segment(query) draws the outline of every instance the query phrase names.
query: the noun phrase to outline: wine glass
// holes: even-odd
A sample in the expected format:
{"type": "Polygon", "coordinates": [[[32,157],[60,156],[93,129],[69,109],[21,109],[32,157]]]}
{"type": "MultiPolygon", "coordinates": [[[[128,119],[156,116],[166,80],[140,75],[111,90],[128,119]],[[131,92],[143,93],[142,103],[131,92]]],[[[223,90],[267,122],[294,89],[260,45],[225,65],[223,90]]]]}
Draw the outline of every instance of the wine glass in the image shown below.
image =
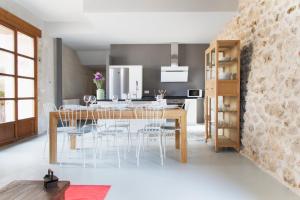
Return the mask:
{"type": "Polygon", "coordinates": [[[84,95],[83,100],[85,103],[87,108],[89,101],[90,103],[91,97],[90,95],[89,95],[84,95]]]}
{"type": "Polygon", "coordinates": [[[126,97],[125,102],[129,104],[130,102],[131,104],[131,96],[129,92],[126,97]]]}
{"type": "Polygon", "coordinates": [[[91,96],[90,99],[91,104],[95,104],[97,99],[96,100],[96,96],[91,96]]]}
{"type": "Polygon", "coordinates": [[[162,89],[158,90],[159,95],[163,98],[165,96],[166,92],[166,90],[165,89],[162,89]]]}
{"type": "Polygon", "coordinates": [[[115,104],[116,103],[118,102],[118,96],[117,95],[113,95],[112,100],[115,104]]]}
{"type": "Polygon", "coordinates": [[[157,102],[160,103],[162,99],[163,98],[161,94],[159,95],[157,95],[156,98],[157,102]]]}

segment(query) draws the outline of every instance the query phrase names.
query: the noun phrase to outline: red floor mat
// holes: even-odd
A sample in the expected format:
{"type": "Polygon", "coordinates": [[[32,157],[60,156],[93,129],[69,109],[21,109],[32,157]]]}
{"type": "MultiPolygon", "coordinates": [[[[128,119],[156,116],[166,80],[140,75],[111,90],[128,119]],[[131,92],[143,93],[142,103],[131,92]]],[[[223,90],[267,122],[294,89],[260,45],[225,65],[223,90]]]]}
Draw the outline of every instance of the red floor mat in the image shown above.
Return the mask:
{"type": "Polygon", "coordinates": [[[71,185],[65,192],[65,200],[104,200],[111,186],[107,185],[71,185]]]}

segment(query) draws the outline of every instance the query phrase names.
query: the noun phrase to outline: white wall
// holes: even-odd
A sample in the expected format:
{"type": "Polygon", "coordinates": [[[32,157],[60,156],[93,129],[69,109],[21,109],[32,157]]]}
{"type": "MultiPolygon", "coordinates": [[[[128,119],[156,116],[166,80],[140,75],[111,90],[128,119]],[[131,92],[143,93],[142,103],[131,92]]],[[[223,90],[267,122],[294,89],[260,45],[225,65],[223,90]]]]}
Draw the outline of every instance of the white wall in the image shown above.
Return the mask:
{"type": "Polygon", "coordinates": [[[39,61],[38,64],[38,119],[39,123],[38,126],[38,130],[39,134],[45,132],[47,125],[46,117],[43,112],[43,106],[42,106],[45,102],[49,102],[54,103],[55,101],[55,96],[54,92],[55,86],[55,56],[54,58],[55,52],[54,39],[47,35],[47,34],[44,30],[44,22],[24,8],[15,3],[11,0],[0,0],[0,6],[6,10],[21,18],[27,22],[41,29],[42,31],[42,38],[39,39],[38,52],[39,61]]]}
{"type": "Polygon", "coordinates": [[[45,31],[42,38],[39,41],[39,52],[38,75],[38,109],[39,120],[38,127],[39,133],[43,133],[46,129],[47,125],[47,118],[44,112],[43,108],[43,104],[46,103],[55,103],[55,47],[55,40],[52,38],[46,35],[45,31]]]}

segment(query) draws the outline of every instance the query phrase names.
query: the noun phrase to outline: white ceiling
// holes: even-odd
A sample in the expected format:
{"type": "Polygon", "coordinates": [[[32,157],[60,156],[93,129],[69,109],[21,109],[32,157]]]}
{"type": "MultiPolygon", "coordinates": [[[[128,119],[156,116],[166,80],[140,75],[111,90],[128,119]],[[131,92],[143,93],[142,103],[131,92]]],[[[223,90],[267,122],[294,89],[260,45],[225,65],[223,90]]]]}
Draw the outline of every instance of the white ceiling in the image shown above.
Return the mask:
{"type": "Polygon", "coordinates": [[[108,49],[110,44],[149,43],[168,43],[172,42],[185,43],[207,43],[213,39],[216,35],[235,14],[237,7],[237,0],[13,0],[22,6],[44,21],[44,26],[49,35],[55,37],[61,37],[67,45],[77,50],[95,50],[108,49]]]}

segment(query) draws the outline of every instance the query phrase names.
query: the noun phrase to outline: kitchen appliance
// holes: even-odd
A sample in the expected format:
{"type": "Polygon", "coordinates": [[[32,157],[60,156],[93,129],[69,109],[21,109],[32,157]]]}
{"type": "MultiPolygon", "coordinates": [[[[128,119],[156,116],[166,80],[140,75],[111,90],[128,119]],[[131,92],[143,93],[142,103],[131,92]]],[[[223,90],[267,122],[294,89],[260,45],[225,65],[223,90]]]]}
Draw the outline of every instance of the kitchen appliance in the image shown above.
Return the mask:
{"type": "Polygon", "coordinates": [[[172,43],[171,46],[171,66],[161,66],[161,82],[188,82],[188,66],[178,66],[178,44],[176,43],[172,43]]]}
{"type": "Polygon", "coordinates": [[[185,99],[167,99],[166,101],[167,105],[177,105],[178,107],[182,107],[185,103],[185,99]]]}
{"type": "Polygon", "coordinates": [[[117,98],[122,99],[122,95],[124,94],[128,94],[129,90],[129,69],[127,68],[113,68],[115,69],[110,69],[110,73],[109,71],[110,77],[110,93],[111,99],[114,97],[119,97],[117,98]]]}
{"type": "Polygon", "coordinates": [[[123,65],[125,66],[117,65],[113,65],[109,66],[109,99],[117,98],[120,99],[126,99],[128,95],[129,94],[132,99],[140,99],[142,96],[142,66],[133,66],[123,65]]]}
{"type": "Polygon", "coordinates": [[[204,96],[204,91],[201,89],[191,89],[187,90],[187,97],[192,97],[203,98],[204,96]]]}

